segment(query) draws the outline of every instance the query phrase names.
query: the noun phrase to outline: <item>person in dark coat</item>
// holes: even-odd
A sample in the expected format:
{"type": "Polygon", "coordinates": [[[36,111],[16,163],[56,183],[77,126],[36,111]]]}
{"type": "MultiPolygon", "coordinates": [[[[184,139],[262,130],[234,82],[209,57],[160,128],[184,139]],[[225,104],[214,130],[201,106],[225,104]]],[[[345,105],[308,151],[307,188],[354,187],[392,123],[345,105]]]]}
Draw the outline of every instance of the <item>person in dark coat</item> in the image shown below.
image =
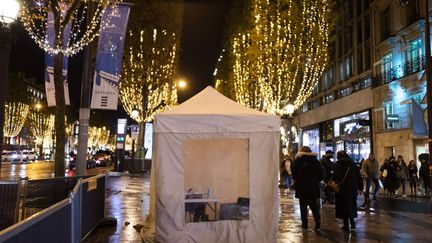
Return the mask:
{"type": "Polygon", "coordinates": [[[419,171],[420,178],[422,179],[424,187],[424,194],[427,195],[428,195],[430,183],[430,177],[429,179],[430,174],[429,165],[428,161],[427,161],[424,159],[421,160],[421,165],[419,171]]]}
{"type": "Polygon", "coordinates": [[[307,213],[308,205],[311,210],[314,218],[316,231],[320,231],[320,224],[321,220],[320,215],[320,183],[323,179],[322,169],[321,168],[320,163],[317,159],[317,154],[313,153],[308,146],[303,146],[298,154],[296,154],[292,170],[292,175],[295,182],[295,197],[299,199],[300,205],[302,228],[307,228],[308,224],[307,213]]]}
{"type": "MultiPolygon", "coordinates": [[[[326,155],[323,155],[320,161],[323,172],[323,179],[326,184],[332,177],[335,166],[335,163],[331,161],[332,156],[333,158],[334,152],[330,150],[327,150],[325,154],[326,155]]],[[[325,189],[325,198],[323,202],[324,203],[328,202],[330,204],[334,204],[334,193],[328,189],[325,189]]]]}
{"type": "Polygon", "coordinates": [[[399,165],[395,157],[391,156],[389,159],[389,163],[386,181],[387,181],[387,188],[390,195],[391,196],[396,198],[397,196],[396,192],[400,185],[400,180],[397,175],[397,171],[400,170],[399,165]]]}
{"type": "Polygon", "coordinates": [[[336,218],[343,219],[343,226],[340,228],[345,231],[349,231],[351,227],[351,229],[355,229],[355,224],[354,220],[357,216],[357,207],[356,200],[358,192],[363,193],[363,183],[362,178],[357,166],[351,159],[346,152],[342,150],[337,153],[337,159],[336,166],[333,179],[340,183],[340,192],[335,194],[335,210],[336,218]]]}
{"type": "Polygon", "coordinates": [[[418,179],[417,173],[418,171],[416,164],[414,160],[411,160],[409,163],[408,168],[409,180],[410,182],[411,196],[416,196],[418,179]]]}

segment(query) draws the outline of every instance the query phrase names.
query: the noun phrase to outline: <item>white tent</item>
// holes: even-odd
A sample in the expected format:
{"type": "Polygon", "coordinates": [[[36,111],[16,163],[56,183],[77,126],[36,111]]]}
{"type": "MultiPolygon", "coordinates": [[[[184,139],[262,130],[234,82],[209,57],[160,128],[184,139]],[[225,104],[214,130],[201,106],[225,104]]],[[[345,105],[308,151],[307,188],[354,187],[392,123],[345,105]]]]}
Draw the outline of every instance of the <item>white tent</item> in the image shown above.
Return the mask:
{"type": "Polygon", "coordinates": [[[150,218],[155,219],[155,237],[157,242],[276,242],[277,235],[279,198],[278,193],[278,172],[280,128],[280,121],[279,117],[244,107],[225,97],[209,86],[201,92],[182,104],[170,110],[155,116],[154,129],[154,143],[152,171],[150,218]],[[191,210],[191,206],[204,205],[204,216],[195,221],[196,208],[191,210]]]}

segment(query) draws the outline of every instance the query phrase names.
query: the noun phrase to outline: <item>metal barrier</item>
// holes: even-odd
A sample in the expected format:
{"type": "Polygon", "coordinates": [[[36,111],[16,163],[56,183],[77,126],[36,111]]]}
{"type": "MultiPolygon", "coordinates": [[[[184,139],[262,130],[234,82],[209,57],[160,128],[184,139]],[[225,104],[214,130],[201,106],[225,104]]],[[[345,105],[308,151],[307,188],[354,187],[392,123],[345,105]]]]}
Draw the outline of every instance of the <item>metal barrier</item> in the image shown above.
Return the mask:
{"type": "Polygon", "coordinates": [[[20,190],[21,180],[15,181],[1,181],[0,184],[0,230],[4,229],[18,222],[19,207],[20,199],[20,190]]]}
{"type": "Polygon", "coordinates": [[[79,242],[104,218],[104,213],[101,214],[98,208],[105,209],[105,175],[99,175],[83,180],[79,179],[69,194],[67,198],[62,200],[30,217],[10,227],[0,231],[0,242],[14,243],[15,242],[32,242],[36,243],[55,242],[79,242]]]}
{"type": "Polygon", "coordinates": [[[26,180],[25,186],[24,193],[23,209],[21,213],[21,220],[22,220],[42,210],[51,206],[60,201],[61,201],[69,196],[69,192],[73,189],[79,179],[84,178],[88,178],[88,176],[77,176],[73,177],[67,177],[55,178],[32,180],[26,180]]]}

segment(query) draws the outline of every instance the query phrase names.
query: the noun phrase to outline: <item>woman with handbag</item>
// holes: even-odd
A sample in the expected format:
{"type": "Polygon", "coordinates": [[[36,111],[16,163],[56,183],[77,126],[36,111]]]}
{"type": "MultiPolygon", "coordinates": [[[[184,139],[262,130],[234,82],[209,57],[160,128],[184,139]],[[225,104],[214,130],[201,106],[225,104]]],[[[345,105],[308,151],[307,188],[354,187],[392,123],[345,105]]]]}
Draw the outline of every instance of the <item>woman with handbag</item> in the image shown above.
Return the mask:
{"type": "Polygon", "coordinates": [[[337,153],[337,160],[333,178],[334,181],[338,182],[339,188],[339,192],[335,194],[335,210],[336,218],[343,219],[343,226],[340,228],[345,231],[349,231],[351,227],[352,230],[356,228],[354,220],[357,216],[357,205],[356,200],[358,192],[363,193],[363,184],[361,175],[355,164],[345,151],[342,150],[337,153]]]}

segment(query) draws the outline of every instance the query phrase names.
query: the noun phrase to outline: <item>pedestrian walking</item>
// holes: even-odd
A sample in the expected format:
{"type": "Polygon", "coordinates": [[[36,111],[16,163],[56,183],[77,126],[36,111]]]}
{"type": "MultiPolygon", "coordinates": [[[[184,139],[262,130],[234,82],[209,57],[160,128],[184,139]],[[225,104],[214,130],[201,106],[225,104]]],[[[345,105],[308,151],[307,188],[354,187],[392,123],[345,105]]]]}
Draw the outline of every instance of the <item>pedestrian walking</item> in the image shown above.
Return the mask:
{"type": "Polygon", "coordinates": [[[370,153],[367,159],[363,162],[361,172],[362,175],[366,181],[365,200],[364,204],[362,205],[363,207],[371,201],[369,196],[371,184],[374,183],[374,187],[373,200],[378,201],[377,196],[379,189],[379,183],[378,179],[380,175],[379,168],[379,164],[377,160],[375,159],[374,154],[370,153]]]}
{"type": "Polygon", "coordinates": [[[292,173],[291,172],[292,160],[286,155],[285,154],[281,167],[282,172],[281,174],[284,182],[287,188],[285,192],[288,193],[290,192],[291,182],[292,173]]]}
{"type": "Polygon", "coordinates": [[[320,183],[323,178],[320,162],[318,161],[316,153],[312,153],[311,149],[307,146],[303,146],[300,151],[296,154],[292,170],[292,175],[295,182],[295,197],[299,199],[301,218],[302,223],[301,227],[307,230],[308,226],[307,211],[308,213],[308,206],[312,212],[315,223],[315,230],[320,232],[320,225],[321,221],[320,214],[320,183]]]}
{"type": "MultiPolygon", "coordinates": [[[[322,157],[320,161],[321,167],[323,171],[323,179],[326,184],[333,177],[333,173],[335,168],[335,163],[331,162],[331,158],[333,158],[334,152],[331,150],[327,150],[325,154],[322,157]]],[[[323,202],[324,203],[334,204],[334,193],[330,190],[327,188],[324,190],[325,194],[325,198],[323,202]]]]}
{"type": "Polygon", "coordinates": [[[397,195],[396,192],[400,185],[400,180],[398,177],[397,173],[399,165],[395,157],[391,156],[389,159],[389,163],[387,177],[387,186],[389,194],[391,197],[395,197],[396,199],[397,195]]]}
{"type": "Polygon", "coordinates": [[[383,164],[381,165],[380,170],[380,178],[383,184],[383,189],[386,194],[388,194],[388,190],[387,179],[389,163],[388,159],[385,159],[383,164]]]}
{"type": "Polygon", "coordinates": [[[421,161],[421,165],[419,170],[419,174],[423,182],[424,188],[424,195],[428,195],[430,186],[430,180],[429,175],[430,177],[429,162],[424,158],[422,158],[421,161]]]}
{"type": "Polygon", "coordinates": [[[335,194],[335,212],[336,218],[343,219],[343,225],[341,228],[342,230],[347,231],[352,230],[356,228],[354,219],[357,218],[357,205],[356,201],[359,191],[362,195],[363,191],[363,183],[361,175],[355,164],[345,151],[342,150],[337,153],[337,159],[336,166],[333,179],[338,182],[339,182],[340,188],[339,192],[335,194]]]}
{"type": "Polygon", "coordinates": [[[418,179],[417,173],[418,171],[416,164],[414,160],[411,160],[408,165],[408,171],[410,184],[411,196],[416,196],[418,179]]]}
{"type": "Polygon", "coordinates": [[[399,180],[400,178],[400,183],[402,187],[402,197],[405,198],[406,196],[406,182],[408,175],[408,167],[404,160],[402,155],[399,155],[398,157],[398,161],[397,174],[399,180]]]}

